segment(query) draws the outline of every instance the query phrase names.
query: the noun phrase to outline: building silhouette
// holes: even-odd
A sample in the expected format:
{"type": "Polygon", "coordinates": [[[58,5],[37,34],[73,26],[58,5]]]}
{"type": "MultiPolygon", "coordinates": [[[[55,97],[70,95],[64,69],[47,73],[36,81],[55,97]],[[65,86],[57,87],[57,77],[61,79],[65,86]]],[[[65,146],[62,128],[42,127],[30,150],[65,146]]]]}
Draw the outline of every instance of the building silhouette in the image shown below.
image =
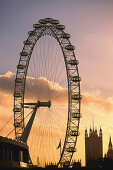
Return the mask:
{"type": "Polygon", "coordinates": [[[102,135],[102,130],[100,126],[99,134],[97,133],[97,129],[94,129],[94,126],[92,130],[90,126],[89,134],[89,136],[86,128],[85,133],[85,154],[86,166],[92,166],[93,162],[95,162],[97,160],[102,158],[103,156],[103,150],[102,135]]]}
{"type": "Polygon", "coordinates": [[[107,158],[109,158],[113,160],[113,148],[111,140],[111,136],[110,135],[109,143],[108,147],[107,158]]]}

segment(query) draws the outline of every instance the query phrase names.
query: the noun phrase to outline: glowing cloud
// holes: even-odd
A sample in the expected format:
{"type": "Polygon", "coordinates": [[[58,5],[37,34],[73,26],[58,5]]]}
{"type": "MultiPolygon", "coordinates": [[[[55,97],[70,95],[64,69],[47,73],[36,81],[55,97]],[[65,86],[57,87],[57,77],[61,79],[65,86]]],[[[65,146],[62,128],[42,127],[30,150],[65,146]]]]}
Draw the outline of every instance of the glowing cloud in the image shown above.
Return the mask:
{"type": "Polygon", "coordinates": [[[14,86],[14,84],[15,74],[9,71],[10,72],[8,72],[4,75],[0,75],[0,89],[3,93],[4,92],[8,93],[13,94],[14,86]]]}
{"type": "MultiPolygon", "coordinates": [[[[25,99],[30,100],[32,100],[31,99],[36,101],[39,100],[43,101],[43,100],[47,101],[48,100],[52,100],[56,102],[67,102],[67,96],[68,96],[66,88],[62,88],[58,83],[49,81],[45,77],[41,77],[36,79],[32,77],[27,77],[26,82],[25,99]]],[[[96,106],[104,109],[107,113],[113,110],[113,98],[110,98],[106,99],[101,96],[100,91],[98,91],[92,92],[82,92],[82,104],[86,106],[90,106],[90,104],[92,104],[96,106]]],[[[0,75],[0,105],[10,105],[12,99],[8,97],[9,93],[12,97],[13,95],[15,74],[11,72],[8,72],[4,75],[0,75]],[[4,101],[5,99],[5,103],[4,101]]]]}
{"type": "Polygon", "coordinates": [[[105,99],[100,96],[101,95],[96,95],[96,92],[95,95],[87,92],[86,92],[81,96],[83,96],[82,103],[84,105],[90,106],[90,104],[96,105],[99,109],[99,107],[104,109],[106,113],[110,113],[108,112],[113,111],[113,99],[111,98],[105,99]]]}
{"type": "MultiPolygon", "coordinates": [[[[28,99],[41,100],[54,100],[54,97],[57,102],[63,101],[62,102],[68,101],[67,100],[67,90],[66,88],[62,88],[58,83],[52,82],[51,82],[44,77],[41,77],[36,79],[32,77],[27,77],[26,79],[26,83],[25,98],[28,99]]],[[[15,74],[11,72],[9,72],[4,75],[0,75],[0,91],[6,93],[5,95],[11,94],[12,96],[14,91],[14,86],[15,74]]],[[[0,98],[3,98],[2,94],[0,98]]]]}

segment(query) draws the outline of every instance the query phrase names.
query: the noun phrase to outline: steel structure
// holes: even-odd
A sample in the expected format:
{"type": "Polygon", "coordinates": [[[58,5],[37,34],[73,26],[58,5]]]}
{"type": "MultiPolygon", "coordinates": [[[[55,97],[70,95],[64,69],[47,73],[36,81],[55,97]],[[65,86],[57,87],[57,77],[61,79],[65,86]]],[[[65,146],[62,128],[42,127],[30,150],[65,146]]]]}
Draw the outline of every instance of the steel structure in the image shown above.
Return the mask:
{"type": "MultiPolygon", "coordinates": [[[[76,147],[77,138],[79,134],[79,122],[81,117],[80,108],[81,95],[80,92],[80,83],[81,79],[79,76],[78,66],[79,62],[76,58],[74,52],[75,48],[71,43],[69,39],[70,38],[70,34],[64,32],[65,26],[59,24],[59,21],[51,18],[44,18],[46,19],[41,19],[38,24],[33,24],[34,30],[27,33],[29,34],[29,35],[26,41],[24,41],[24,46],[21,53],[20,52],[20,57],[19,62],[17,66],[17,70],[15,82],[14,95],[14,121],[15,133],[15,137],[18,141],[19,140],[23,139],[21,137],[26,127],[24,125],[24,96],[26,80],[27,72],[32,52],[36,43],[39,39],[40,38],[45,35],[49,35],[55,38],[58,42],[61,48],[64,58],[67,75],[68,89],[68,112],[67,125],[65,138],[63,147],[60,159],[58,164],[61,165],[69,165],[74,152],[76,152],[76,147]]],[[[36,111],[36,106],[35,109],[36,111]]]]}

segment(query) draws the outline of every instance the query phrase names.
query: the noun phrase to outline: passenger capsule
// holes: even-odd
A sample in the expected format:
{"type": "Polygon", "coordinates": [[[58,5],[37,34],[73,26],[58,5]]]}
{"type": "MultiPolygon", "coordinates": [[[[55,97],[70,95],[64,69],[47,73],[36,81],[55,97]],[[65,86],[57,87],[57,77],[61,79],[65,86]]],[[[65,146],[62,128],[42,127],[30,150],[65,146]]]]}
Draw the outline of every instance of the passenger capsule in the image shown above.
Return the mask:
{"type": "Polygon", "coordinates": [[[28,35],[33,36],[37,35],[37,32],[33,31],[29,31],[28,34],[28,35]]]}
{"type": "Polygon", "coordinates": [[[14,97],[20,98],[21,96],[22,98],[22,94],[20,93],[16,93],[18,92],[14,93],[14,97]]]}
{"type": "Polygon", "coordinates": [[[82,96],[78,94],[74,94],[73,96],[72,94],[72,99],[74,100],[78,100],[82,99],[82,96]]]}
{"type": "Polygon", "coordinates": [[[71,51],[75,50],[75,46],[71,45],[66,45],[65,48],[67,50],[71,50],[71,51]]]}
{"type": "MultiPolygon", "coordinates": [[[[71,36],[70,34],[66,33],[65,33],[61,35],[61,38],[69,39],[71,36]]],[[[68,46],[70,46],[69,44],[68,46]]]]}
{"type": "Polygon", "coordinates": [[[54,19],[50,18],[45,18],[44,21],[49,23],[50,22],[54,19]]]}
{"type": "Polygon", "coordinates": [[[18,64],[17,67],[17,69],[23,69],[27,66],[20,64],[18,64]]]}
{"type": "Polygon", "coordinates": [[[32,42],[28,40],[27,40],[23,42],[25,43],[23,44],[28,45],[32,45],[32,42]]]}
{"type": "Polygon", "coordinates": [[[68,133],[72,136],[79,136],[80,134],[81,133],[76,130],[72,130],[68,133]]]}
{"type": "Polygon", "coordinates": [[[23,79],[21,78],[16,78],[15,81],[17,83],[23,83],[23,79]]]}
{"type": "Polygon", "coordinates": [[[70,147],[66,149],[68,153],[69,152],[76,152],[77,150],[77,149],[73,147],[70,147]]]}
{"type": "Polygon", "coordinates": [[[14,108],[14,111],[17,112],[21,112],[21,108],[14,108]]]}
{"type": "Polygon", "coordinates": [[[55,24],[55,25],[59,24],[59,20],[53,20],[55,19],[51,20],[51,24],[55,24]]]}
{"type": "Polygon", "coordinates": [[[63,163],[62,161],[62,165],[68,165],[69,166],[70,165],[70,161],[66,161],[66,159],[63,163]]]}
{"type": "Polygon", "coordinates": [[[21,123],[19,122],[17,122],[13,125],[16,127],[20,127],[21,125],[21,123]]]}
{"type": "Polygon", "coordinates": [[[42,27],[42,25],[40,24],[33,24],[33,27],[37,29],[42,27]]]}
{"type": "Polygon", "coordinates": [[[65,26],[63,25],[56,25],[56,29],[60,30],[64,30],[65,28],[65,26]]]}
{"type": "Polygon", "coordinates": [[[20,52],[20,55],[23,56],[28,56],[28,53],[26,52],[20,52]]]}
{"type": "Polygon", "coordinates": [[[73,65],[78,65],[79,63],[79,61],[77,60],[72,60],[68,61],[68,64],[73,65]]]}
{"type": "Polygon", "coordinates": [[[79,113],[71,113],[71,117],[74,118],[81,118],[83,116],[79,113]]]}
{"type": "Polygon", "coordinates": [[[46,24],[46,23],[45,19],[40,19],[39,22],[41,24],[46,24]]]}
{"type": "Polygon", "coordinates": [[[76,82],[80,82],[81,81],[81,77],[77,76],[72,76],[71,79],[71,81],[76,82]]]}

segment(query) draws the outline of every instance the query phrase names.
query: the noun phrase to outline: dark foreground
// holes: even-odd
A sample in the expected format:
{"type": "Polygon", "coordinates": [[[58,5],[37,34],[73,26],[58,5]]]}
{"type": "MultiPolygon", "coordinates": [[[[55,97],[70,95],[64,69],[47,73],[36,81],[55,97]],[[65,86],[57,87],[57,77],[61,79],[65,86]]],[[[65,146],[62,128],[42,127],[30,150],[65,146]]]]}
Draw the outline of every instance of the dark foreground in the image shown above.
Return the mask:
{"type": "MultiPolygon", "coordinates": [[[[70,170],[68,169],[82,170],[109,170],[109,169],[113,170],[113,168],[111,167],[97,168],[92,168],[83,167],[79,168],[57,168],[60,169],[66,169],[70,170]]],[[[48,167],[44,168],[39,167],[41,168],[36,167],[38,168],[0,168],[0,170],[2,169],[7,170],[27,170],[34,169],[32,170],[46,169],[52,169],[50,168],[46,168],[48,167]]],[[[55,169],[57,169],[56,167],[55,169]]],[[[54,168],[53,167],[53,169],[54,169],[54,168]]]]}

